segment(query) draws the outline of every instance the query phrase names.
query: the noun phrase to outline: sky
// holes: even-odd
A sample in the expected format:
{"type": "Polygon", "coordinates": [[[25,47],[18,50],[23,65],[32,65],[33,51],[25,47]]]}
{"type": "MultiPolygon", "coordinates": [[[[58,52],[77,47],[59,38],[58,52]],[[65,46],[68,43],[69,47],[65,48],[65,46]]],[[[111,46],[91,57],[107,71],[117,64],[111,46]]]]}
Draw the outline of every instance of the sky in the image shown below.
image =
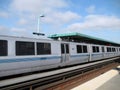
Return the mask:
{"type": "Polygon", "coordinates": [[[53,34],[76,32],[84,34],[103,39],[111,41],[118,43],[120,43],[120,0],[0,0],[0,35],[20,36],[30,37],[34,37],[33,32],[37,32],[38,26],[38,20],[39,22],[39,29],[41,33],[45,33],[46,35],[47,36],[53,34]],[[39,16],[44,15],[44,18],[39,16]]]}

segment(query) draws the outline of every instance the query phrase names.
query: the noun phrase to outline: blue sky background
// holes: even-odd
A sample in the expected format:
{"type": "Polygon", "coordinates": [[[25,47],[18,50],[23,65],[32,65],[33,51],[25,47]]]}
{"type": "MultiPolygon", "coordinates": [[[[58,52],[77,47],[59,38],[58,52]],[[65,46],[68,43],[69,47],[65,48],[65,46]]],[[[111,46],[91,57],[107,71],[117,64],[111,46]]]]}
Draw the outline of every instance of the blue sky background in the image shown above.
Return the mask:
{"type": "Polygon", "coordinates": [[[33,37],[32,32],[38,31],[37,30],[37,23],[38,17],[42,14],[46,15],[45,16],[45,17],[39,19],[40,21],[40,31],[45,33],[46,35],[58,33],[78,32],[84,34],[85,34],[96,37],[115,42],[120,43],[120,0],[0,0],[0,35],[7,35],[22,36],[33,37]]]}

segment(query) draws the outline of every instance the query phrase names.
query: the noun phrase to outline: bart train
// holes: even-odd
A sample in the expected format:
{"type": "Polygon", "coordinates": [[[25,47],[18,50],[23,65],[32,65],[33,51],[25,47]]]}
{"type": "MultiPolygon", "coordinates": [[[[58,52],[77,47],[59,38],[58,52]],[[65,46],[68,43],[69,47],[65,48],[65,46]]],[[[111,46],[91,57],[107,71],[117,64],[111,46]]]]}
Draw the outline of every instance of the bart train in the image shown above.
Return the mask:
{"type": "Polygon", "coordinates": [[[92,44],[85,43],[71,42],[61,41],[49,39],[42,39],[28,38],[22,37],[6,36],[2,36],[1,34],[0,39],[0,77],[11,76],[9,75],[14,75],[31,72],[43,70],[52,68],[63,67],[63,66],[79,64],[94,61],[103,60],[109,58],[120,56],[120,47],[113,46],[109,46],[92,44]]]}

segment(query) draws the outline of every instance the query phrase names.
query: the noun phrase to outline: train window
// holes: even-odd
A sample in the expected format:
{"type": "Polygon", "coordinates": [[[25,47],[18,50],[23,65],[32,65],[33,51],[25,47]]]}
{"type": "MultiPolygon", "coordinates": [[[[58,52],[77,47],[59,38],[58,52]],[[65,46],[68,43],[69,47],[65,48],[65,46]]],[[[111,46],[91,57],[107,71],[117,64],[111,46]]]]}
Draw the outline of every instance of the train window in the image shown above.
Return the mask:
{"type": "Polygon", "coordinates": [[[96,52],[99,52],[99,47],[96,47],[96,52]]]}
{"type": "Polygon", "coordinates": [[[93,46],[92,49],[94,53],[97,52],[99,52],[99,47],[97,46],[93,46]]]}
{"type": "Polygon", "coordinates": [[[114,47],[114,52],[116,52],[116,49],[114,47]]]}
{"type": "Polygon", "coordinates": [[[49,43],[37,43],[37,55],[40,55],[51,54],[51,44],[49,43]]]}
{"type": "Polygon", "coordinates": [[[116,52],[116,49],[114,47],[114,52],[116,52]]]}
{"type": "Polygon", "coordinates": [[[87,46],[83,46],[83,53],[87,53],[87,46]]]}
{"type": "Polygon", "coordinates": [[[87,53],[88,51],[87,50],[87,46],[83,45],[77,45],[77,53],[87,53]]]}
{"type": "Polygon", "coordinates": [[[112,48],[112,52],[115,52],[115,48],[112,48]]]}
{"type": "Polygon", "coordinates": [[[8,52],[7,54],[8,48],[7,41],[5,40],[0,40],[0,56],[7,56],[8,52]]]}
{"type": "Polygon", "coordinates": [[[111,50],[112,53],[114,51],[112,47],[111,50]]]}
{"type": "Polygon", "coordinates": [[[35,51],[34,42],[30,42],[20,41],[16,41],[16,55],[35,55],[35,51]]]}
{"type": "Polygon", "coordinates": [[[77,45],[77,53],[82,53],[82,46],[81,45],[77,45]]]}
{"type": "Polygon", "coordinates": [[[63,48],[65,48],[63,43],[62,45],[61,43],[61,53],[64,54],[65,53],[65,49],[63,48]]]}
{"type": "Polygon", "coordinates": [[[65,49],[63,48],[65,48],[63,43],[62,45],[61,43],[61,53],[64,54],[65,53],[65,49]]]}
{"type": "Polygon", "coordinates": [[[110,52],[112,52],[112,48],[110,48],[110,52]]]}
{"type": "Polygon", "coordinates": [[[112,48],[110,48],[110,53],[112,50],[112,48]]]}
{"type": "Polygon", "coordinates": [[[112,52],[113,49],[111,47],[107,47],[107,52],[112,52]]]}
{"type": "Polygon", "coordinates": [[[110,48],[108,46],[107,48],[107,52],[110,52],[110,48]]]}
{"type": "Polygon", "coordinates": [[[104,47],[102,47],[102,52],[105,52],[104,47]]]}
{"type": "Polygon", "coordinates": [[[94,45],[92,48],[93,52],[96,52],[96,49],[94,45]]]}
{"type": "Polygon", "coordinates": [[[66,53],[69,53],[69,46],[70,45],[66,44],[66,53]]]}
{"type": "Polygon", "coordinates": [[[107,52],[109,52],[109,48],[107,46],[107,52]]]}
{"type": "Polygon", "coordinates": [[[111,48],[109,48],[109,52],[111,52],[111,48]]]}

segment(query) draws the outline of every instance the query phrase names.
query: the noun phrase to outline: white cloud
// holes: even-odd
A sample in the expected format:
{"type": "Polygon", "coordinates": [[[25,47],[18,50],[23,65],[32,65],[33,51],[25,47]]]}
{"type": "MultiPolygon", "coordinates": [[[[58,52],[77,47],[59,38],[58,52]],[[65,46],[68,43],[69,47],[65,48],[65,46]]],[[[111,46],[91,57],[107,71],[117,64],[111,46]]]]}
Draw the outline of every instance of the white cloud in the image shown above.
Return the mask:
{"type": "Polygon", "coordinates": [[[31,35],[32,38],[32,32],[27,32],[30,31],[26,28],[13,27],[9,30],[12,32],[12,35],[17,36],[27,36],[27,37],[31,35]]]}
{"type": "Polygon", "coordinates": [[[22,32],[27,30],[23,28],[18,28],[14,27],[10,29],[12,30],[10,31],[17,32],[22,32]]]}
{"type": "Polygon", "coordinates": [[[8,18],[9,16],[10,15],[6,12],[2,12],[1,10],[0,15],[0,17],[4,18],[8,18]]]}
{"type": "Polygon", "coordinates": [[[13,1],[10,6],[10,10],[16,14],[18,15],[16,15],[20,20],[18,22],[19,25],[23,25],[24,26],[22,27],[26,27],[24,25],[26,24],[28,25],[26,25],[27,29],[32,25],[32,29],[36,29],[37,25],[37,21],[38,17],[41,13],[45,15],[45,17],[44,18],[40,18],[40,22],[47,24],[48,24],[52,27],[56,27],[55,28],[58,26],[70,23],[73,21],[77,20],[81,18],[81,16],[76,13],[75,13],[71,11],[63,10],[68,7],[69,7],[68,3],[64,0],[13,0],[13,1]]]}
{"type": "Polygon", "coordinates": [[[23,18],[19,20],[18,23],[20,25],[26,25],[28,23],[26,19],[23,18]]]}
{"type": "Polygon", "coordinates": [[[95,11],[95,7],[96,6],[92,5],[87,8],[86,9],[87,12],[90,13],[94,13],[95,11]]]}
{"type": "Polygon", "coordinates": [[[5,27],[5,26],[0,26],[0,35],[12,35],[12,36],[28,36],[33,33],[32,32],[31,33],[28,33],[28,30],[24,28],[16,28],[16,27],[12,27],[13,28],[5,27]],[[28,33],[28,34],[27,34],[28,33]]]}
{"type": "Polygon", "coordinates": [[[0,26],[0,35],[10,35],[11,33],[10,29],[4,26],[0,26]]]}
{"type": "Polygon", "coordinates": [[[64,24],[69,22],[74,21],[81,18],[81,16],[75,13],[70,11],[65,11],[67,12],[53,12],[51,15],[47,16],[44,18],[44,22],[48,23],[57,24],[64,24]]]}
{"type": "Polygon", "coordinates": [[[82,30],[86,30],[97,29],[95,30],[100,29],[108,29],[113,30],[120,29],[120,18],[114,17],[116,16],[112,16],[98,15],[89,15],[87,16],[86,16],[83,22],[79,23],[75,23],[71,25],[68,26],[67,29],[68,30],[72,31],[77,30],[78,31],[82,30]]]}
{"type": "Polygon", "coordinates": [[[0,31],[7,30],[7,28],[3,26],[0,26],[0,31]]]}
{"type": "Polygon", "coordinates": [[[63,0],[13,0],[13,3],[11,5],[12,9],[14,9],[21,12],[26,12],[24,11],[35,13],[41,13],[42,11],[46,12],[47,10],[47,12],[52,9],[57,8],[61,8],[62,6],[62,8],[67,6],[67,3],[63,0]]]}
{"type": "MultiPolygon", "coordinates": [[[[86,17],[86,21],[88,21],[85,23],[91,24],[89,23],[95,24],[95,26],[99,27],[112,28],[120,28],[120,18],[113,16],[97,15],[89,15],[86,17]]],[[[94,26],[94,25],[93,24],[93,26],[94,26]]]]}

